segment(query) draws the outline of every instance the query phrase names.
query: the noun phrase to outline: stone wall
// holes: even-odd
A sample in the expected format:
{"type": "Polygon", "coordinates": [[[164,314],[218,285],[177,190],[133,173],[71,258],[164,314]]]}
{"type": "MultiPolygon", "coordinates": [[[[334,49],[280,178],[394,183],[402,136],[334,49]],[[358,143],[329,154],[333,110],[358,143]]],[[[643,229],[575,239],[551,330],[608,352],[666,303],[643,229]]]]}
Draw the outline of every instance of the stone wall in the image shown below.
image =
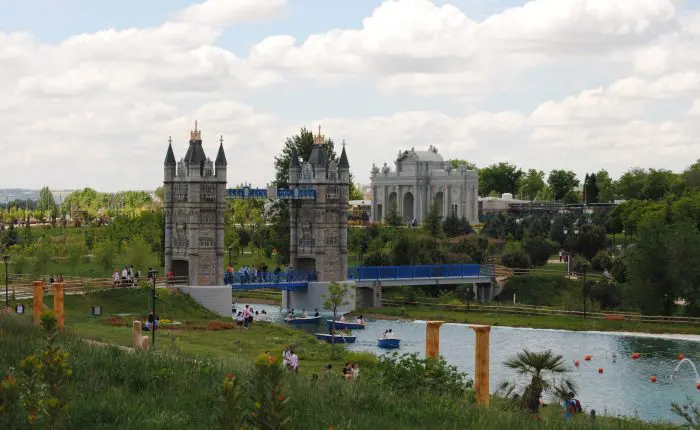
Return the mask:
{"type": "Polygon", "coordinates": [[[182,286],[178,287],[180,291],[189,295],[202,306],[223,317],[232,318],[232,291],[231,287],[225,286],[182,286]]]}

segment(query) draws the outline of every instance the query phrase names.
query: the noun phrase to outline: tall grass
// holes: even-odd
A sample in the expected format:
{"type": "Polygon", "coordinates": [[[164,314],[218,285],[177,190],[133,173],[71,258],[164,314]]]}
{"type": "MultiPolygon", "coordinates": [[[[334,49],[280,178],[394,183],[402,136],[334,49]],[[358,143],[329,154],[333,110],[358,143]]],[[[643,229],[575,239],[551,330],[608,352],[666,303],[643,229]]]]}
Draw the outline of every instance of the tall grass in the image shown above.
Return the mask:
{"type": "MultiPolygon", "coordinates": [[[[66,333],[59,341],[70,354],[69,362],[75,372],[67,388],[70,405],[66,425],[70,429],[92,428],[111,429],[217,429],[218,408],[223,404],[218,394],[223,379],[229,371],[239,380],[246,392],[250,392],[255,383],[251,365],[235,356],[222,360],[195,360],[165,353],[131,352],[113,347],[95,346],[66,333]]],[[[361,374],[359,381],[345,381],[340,376],[323,374],[316,376],[288,375],[284,382],[284,391],[289,399],[287,409],[294,429],[401,429],[552,429],[566,427],[556,413],[553,418],[538,423],[530,415],[497,407],[481,408],[468,404],[464,398],[434,394],[423,389],[397,391],[373,378],[371,372],[361,374]]],[[[42,338],[37,328],[27,318],[0,316],[0,378],[25,356],[34,352],[42,346],[42,338]]],[[[636,421],[599,418],[595,424],[583,416],[565,428],[630,429],[662,428],[636,421]]]]}

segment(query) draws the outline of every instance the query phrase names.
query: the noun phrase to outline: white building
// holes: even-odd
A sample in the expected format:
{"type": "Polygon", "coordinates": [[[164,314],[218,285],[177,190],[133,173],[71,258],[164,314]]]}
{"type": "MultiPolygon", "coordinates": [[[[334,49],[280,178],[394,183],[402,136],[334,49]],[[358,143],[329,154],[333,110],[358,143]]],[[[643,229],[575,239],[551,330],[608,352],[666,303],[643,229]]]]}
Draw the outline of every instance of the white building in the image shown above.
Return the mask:
{"type": "Polygon", "coordinates": [[[444,217],[452,214],[466,218],[471,223],[478,223],[478,175],[476,171],[469,170],[464,166],[460,166],[456,169],[439,154],[436,148],[431,145],[427,151],[417,151],[413,149],[399,152],[394,171],[385,163],[381,169],[373,165],[371,174],[372,188],[372,221],[377,222],[383,221],[394,206],[398,213],[406,221],[414,220],[421,222],[433,203],[437,205],[439,213],[444,217]]]}

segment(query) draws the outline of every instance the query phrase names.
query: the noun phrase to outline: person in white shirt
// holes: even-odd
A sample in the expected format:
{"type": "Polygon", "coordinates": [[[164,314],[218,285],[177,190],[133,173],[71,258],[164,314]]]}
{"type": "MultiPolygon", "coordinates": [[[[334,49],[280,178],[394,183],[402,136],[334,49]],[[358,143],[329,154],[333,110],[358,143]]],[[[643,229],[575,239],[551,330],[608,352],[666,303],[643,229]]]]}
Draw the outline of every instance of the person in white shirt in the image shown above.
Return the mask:
{"type": "Polygon", "coordinates": [[[338,320],[341,322],[345,322],[346,320],[344,315],[341,315],[340,319],[338,320]]]}
{"type": "Polygon", "coordinates": [[[115,287],[119,285],[119,281],[120,277],[118,269],[117,271],[116,269],[113,275],[113,280],[114,282],[112,287],[114,288],[115,287]]]}
{"type": "Polygon", "coordinates": [[[304,309],[303,308],[302,314],[302,318],[308,318],[308,312],[304,309]]]}
{"type": "Polygon", "coordinates": [[[291,351],[290,360],[289,358],[290,365],[289,363],[289,368],[291,372],[298,373],[299,362],[299,358],[298,357],[294,351],[291,351]]]}
{"type": "Polygon", "coordinates": [[[122,284],[125,285],[127,281],[128,273],[128,271],[126,267],[122,270],[121,276],[122,280],[122,284]]]}
{"type": "Polygon", "coordinates": [[[394,337],[394,332],[393,334],[392,329],[389,329],[387,334],[387,338],[389,339],[393,339],[394,337]]]}

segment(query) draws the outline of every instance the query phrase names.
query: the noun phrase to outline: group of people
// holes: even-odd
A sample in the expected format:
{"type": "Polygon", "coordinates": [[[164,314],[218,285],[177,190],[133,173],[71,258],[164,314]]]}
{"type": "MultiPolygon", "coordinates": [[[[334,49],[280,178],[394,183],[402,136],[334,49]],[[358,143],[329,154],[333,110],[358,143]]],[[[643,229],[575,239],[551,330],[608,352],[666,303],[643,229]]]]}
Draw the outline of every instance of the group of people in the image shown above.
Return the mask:
{"type": "MultiPolygon", "coordinates": [[[[247,329],[252,326],[254,320],[268,320],[267,312],[263,309],[260,313],[256,311],[249,305],[245,305],[245,309],[242,311],[238,311],[236,317],[236,324],[238,328],[244,327],[243,328],[247,329]]],[[[236,311],[235,304],[233,310],[235,314],[236,311]]]]}
{"type": "Polygon", "coordinates": [[[49,284],[59,283],[63,283],[64,281],[63,275],[61,274],[55,277],[54,276],[52,273],[49,277],[49,284]]]}
{"type": "Polygon", "coordinates": [[[382,336],[382,339],[393,339],[395,338],[395,334],[393,333],[392,329],[386,329],[382,336]]]}
{"type": "MultiPolygon", "coordinates": [[[[139,280],[141,277],[141,272],[139,268],[135,269],[132,265],[128,265],[123,268],[121,272],[116,268],[113,274],[113,287],[120,287],[133,286],[137,285],[139,280]]],[[[150,267],[149,272],[150,274],[150,267]]]]}
{"type": "Polygon", "coordinates": [[[154,331],[158,329],[159,323],[159,318],[158,314],[154,314],[153,312],[150,312],[148,316],[147,320],[144,325],[144,330],[147,331],[154,331]]]}
{"type": "MultiPolygon", "coordinates": [[[[286,318],[287,320],[294,319],[295,317],[295,313],[294,309],[290,309],[287,313],[286,318]]],[[[305,310],[307,309],[303,309],[301,314],[301,318],[310,318],[309,313],[305,310]]],[[[318,309],[315,309],[314,316],[312,317],[316,318],[320,316],[318,309]]]]}
{"type": "MultiPolygon", "coordinates": [[[[262,264],[256,267],[254,266],[243,266],[237,271],[239,276],[239,282],[243,283],[266,282],[270,280],[268,268],[267,264],[262,264]]],[[[225,284],[233,284],[235,281],[234,273],[236,272],[231,264],[229,264],[225,274],[225,284]]],[[[278,283],[279,277],[282,272],[279,266],[274,269],[274,278],[278,283]]],[[[291,271],[290,267],[287,271],[291,271]]]]}

